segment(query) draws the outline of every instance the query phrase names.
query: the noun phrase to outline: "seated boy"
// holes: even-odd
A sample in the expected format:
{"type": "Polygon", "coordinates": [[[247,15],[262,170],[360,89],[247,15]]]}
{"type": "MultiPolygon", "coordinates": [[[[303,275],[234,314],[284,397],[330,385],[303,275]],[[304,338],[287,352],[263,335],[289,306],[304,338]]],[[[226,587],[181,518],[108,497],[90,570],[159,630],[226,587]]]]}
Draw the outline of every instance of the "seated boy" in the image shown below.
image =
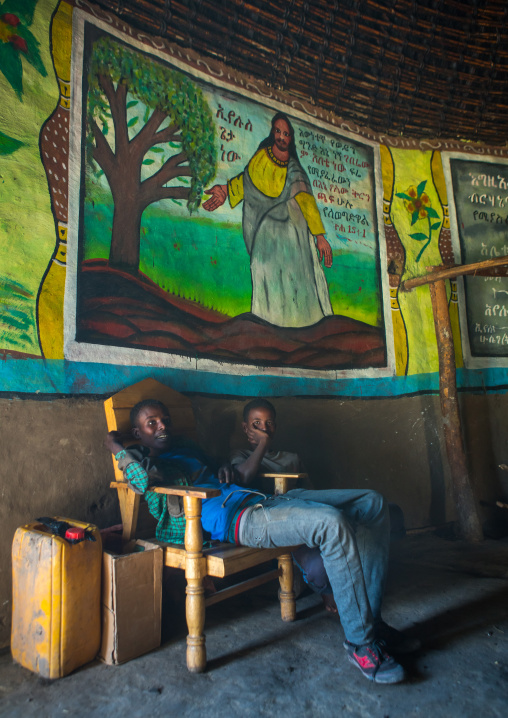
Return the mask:
{"type": "MultiPolygon", "coordinates": [[[[251,401],[244,406],[242,428],[247,437],[250,449],[236,449],[231,455],[231,464],[241,483],[267,490],[270,485],[270,479],[263,480],[260,474],[281,472],[294,473],[306,473],[302,462],[297,454],[273,449],[272,444],[276,428],[276,413],[273,404],[266,399],[260,398],[251,401]]],[[[293,552],[293,559],[300,570],[307,585],[315,592],[321,595],[326,610],[332,613],[338,613],[330,584],[328,580],[319,549],[302,546],[293,552]]],[[[313,488],[308,478],[298,480],[296,487],[313,488]]]]}
{"type": "MultiPolygon", "coordinates": [[[[298,454],[272,449],[276,428],[276,412],[272,403],[262,398],[257,398],[246,404],[243,410],[242,428],[247,437],[250,449],[236,449],[232,454],[230,463],[240,482],[267,489],[259,473],[275,473],[279,472],[296,473],[306,473],[298,454]]],[[[337,613],[337,608],[319,549],[302,546],[293,552],[294,561],[302,573],[304,580],[313,591],[321,595],[325,608],[332,613],[337,613]]],[[[389,504],[391,537],[399,537],[405,535],[404,523],[401,509],[395,504],[389,504]]],[[[401,635],[401,642],[397,647],[399,651],[405,647],[406,653],[409,647],[413,650],[420,645],[416,638],[412,641],[401,635]]],[[[308,478],[297,480],[306,488],[313,488],[308,478]]]]}
{"type": "MultiPolygon", "coordinates": [[[[344,644],[348,659],[370,680],[380,683],[398,683],[405,679],[404,670],[388,652],[387,642],[380,641],[380,607],[387,569],[389,533],[388,505],[380,494],[366,490],[340,490],[314,491],[295,489],[282,496],[268,496],[236,484],[222,483],[204,463],[195,450],[173,446],[169,413],[164,405],[154,399],[135,405],[131,413],[132,435],[140,444],[139,453],[124,449],[122,436],[117,432],[109,432],[105,444],[121,464],[126,479],[135,490],[144,493],[152,513],[158,521],[156,534],[159,539],[184,542],[185,518],[177,505],[169,505],[165,497],[148,491],[154,473],[157,482],[218,488],[222,495],[202,501],[202,526],[211,538],[257,548],[283,547],[303,544],[320,550],[341,618],[346,640],[344,644]],[[357,535],[362,532],[362,540],[357,543],[357,535]]],[[[400,634],[384,624],[387,639],[400,634]]]]}

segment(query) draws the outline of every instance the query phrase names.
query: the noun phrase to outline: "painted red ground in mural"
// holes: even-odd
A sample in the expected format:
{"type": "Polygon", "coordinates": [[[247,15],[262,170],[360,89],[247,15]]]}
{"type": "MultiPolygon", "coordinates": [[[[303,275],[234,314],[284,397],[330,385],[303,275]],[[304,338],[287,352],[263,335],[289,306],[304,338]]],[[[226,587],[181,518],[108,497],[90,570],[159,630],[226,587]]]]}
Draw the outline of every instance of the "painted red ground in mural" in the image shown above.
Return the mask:
{"type": "Polygon", "coordinates": [[[77,326],[77,340],[85,342],[139,348],[262,366],[296,367],[316,369],[340,369],[381,367],[386,365],[385,344],[382,330],[352,319],[339,316],[327,317],[317,324],[309,327],[296,329],[275,327],[248,313],[232,318],[166,292],[142,275],[135,276],[110,268],[106,263],[95,260],[83,263],[79,281],[79,304],[77,326]]]}

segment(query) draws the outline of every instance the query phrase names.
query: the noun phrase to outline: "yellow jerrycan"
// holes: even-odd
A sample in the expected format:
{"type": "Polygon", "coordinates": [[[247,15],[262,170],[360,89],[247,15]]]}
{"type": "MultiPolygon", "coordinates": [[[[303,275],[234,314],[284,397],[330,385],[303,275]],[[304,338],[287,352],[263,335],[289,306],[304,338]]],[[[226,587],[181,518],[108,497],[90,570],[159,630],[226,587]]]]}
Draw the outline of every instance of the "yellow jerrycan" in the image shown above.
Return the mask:
{"type": "Polygon", "coordinates": [[[60,517],[39,519],[16,530],[12,546],[13,602],[11,649],[14,660],[33,672],[50,679],[62,677],[95,658],[100,647],[101,631],[100,601],[102,550],[100,533],[96,526],[60,517]]]}

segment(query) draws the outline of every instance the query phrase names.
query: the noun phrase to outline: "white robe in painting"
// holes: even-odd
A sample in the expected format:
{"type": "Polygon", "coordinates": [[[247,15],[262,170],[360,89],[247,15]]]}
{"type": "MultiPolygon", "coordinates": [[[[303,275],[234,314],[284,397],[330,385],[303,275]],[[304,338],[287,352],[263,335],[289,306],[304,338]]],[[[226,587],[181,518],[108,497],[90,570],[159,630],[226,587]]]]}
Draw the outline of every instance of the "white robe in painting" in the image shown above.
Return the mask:
{"type": "Polygon", "coordinates": [[[252,313],[276,326],[285,327],[303,327],[315,324],[325,317],[333,314],[326,280],[319,258],[314,237],[310,232],[308,223],[296,198],[304,193],[312,198],[312,191],[307,175],[296,159],[290,158],[287,167],[286,181],[280,194],[275,197],[267,196],[255,185],[248,168],[243,174],[243,234],[246,247],[250,257],[252,284],[252,313]]]}

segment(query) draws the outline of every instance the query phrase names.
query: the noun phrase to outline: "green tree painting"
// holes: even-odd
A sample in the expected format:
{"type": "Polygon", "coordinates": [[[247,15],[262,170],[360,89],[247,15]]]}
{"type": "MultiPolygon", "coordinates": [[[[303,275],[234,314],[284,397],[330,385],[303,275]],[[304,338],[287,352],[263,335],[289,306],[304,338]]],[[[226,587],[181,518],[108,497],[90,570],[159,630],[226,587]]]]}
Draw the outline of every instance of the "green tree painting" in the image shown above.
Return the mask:
{"type": "Polygon", "coordinates": [[[189,214],[199,206],[204,188],[216,173],[216,152],[214,142],[214,126],[211,111],[200,89],[187,76],[103,36],[94,45],[88,75],[87,138],[87,159],[96,176],[104,174],[110,188],[114,206],[109,265],[135,274],[139,271],[141,218],[144,210],[153,203],[163,200],[186,202],[189,214]]]}
{"type": "MultiPolygon", "coordinates": [[[[5,77],[15,92],[19,100],[22,100],[23,92],[23,71],[22,56],[30,64],[45,78],[47,73],[41,58],[38,42],[27,26],[32,25],[34,11],[38,0],[25,0],[21,3],[17,0],[5,0],[0,6],[0,71],[5,77]]],[[[22,146],[22,142],[0,132],[0,155],[11,154],[22,146]]]]}

